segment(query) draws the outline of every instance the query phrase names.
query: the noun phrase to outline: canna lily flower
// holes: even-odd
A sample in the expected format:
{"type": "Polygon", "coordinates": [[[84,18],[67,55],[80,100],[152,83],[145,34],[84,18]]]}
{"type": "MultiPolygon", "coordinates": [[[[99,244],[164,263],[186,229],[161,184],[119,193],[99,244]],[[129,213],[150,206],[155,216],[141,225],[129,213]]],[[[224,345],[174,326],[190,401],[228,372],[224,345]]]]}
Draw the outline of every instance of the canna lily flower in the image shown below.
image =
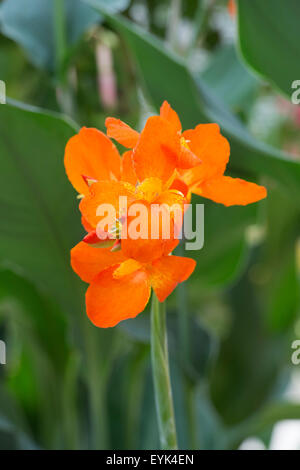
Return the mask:
{"type": "MultiPolygon", "coordinates": [[[[237,178],[233,178],[224,175],[230,154],[230,147],[226,138],[221,135],[219,126],[215,124],[200,124],[193,129],[182,132],[182,126],[177,114],[165,100],[160,111],[160,116],[149,118],[144,129],[140,135],[119,120],[112,118],[106,119],[107,134],[123,145],[132,149],[132,158],[135,166],[139,167],[141,161],[145,166],[145,157],[150,167],[153,163],[155,153],[150,152],[154,146],[160,148],[160,154],[167,155],[169,165],[164,166],[164,176],[168,181],[170,187],[179,191],[189,199],[192,192],[226,206],[237,205],[245,205],[256,202],[266,197],[266,189],[262,186],[237,178]],[[153,126],[153,122],[157,122],[157,126],[153,126]],[[165,141],[168,135],[168,142],[165,141]]],[[[154,174],[157,170],[154,163],[150,171],[154,174]]]]}
{"type": "MultiPolygon", "coordinates": [[[[82,128],[79,133],[71,138],[66,146],[64,163],[67,175],[74,188],[78,191],[80,199],[91,194],[96,182],[109,181],[116,186],[116,182],[121,186],[129,188],[135,187],[136,199],[143,198],[154,204],[156,198],[160,197],[160,203],[172,203],[172,196],[177,200],[181,192],[171,188],[172,176],[178,163],[176,159],[178,150],[164,129],[159,129],[158,117],[161,125],[165,123],[157,116],[153,116],[154,121],[150,118],[150,135],[147,129],[135,151],[135,157],[132,151],[126,152],[121,158],[116,147],[106,135],[96,129],[90,128],[82,128]],[[155,133],[160,131],[161,139],[153,139],[155,133]],[[154,127],[151,123],[155,122],[154,127]]],[[[134,145],[137,132],[122,124],[130,130],[125,140],[120,139],[128,145],[134,145]]],[[[165,130],[170,127],[167,123],[165,130]]],[[[195,156],[198,164],[199,159],[195,156]]]]}
{"type": "Polygon", "coordinates": [[[90,284],[86,294],[86,308],[88,317],[96,326],[104,328],[114,326],[123,320],[135,317],[144,310],[149,300],[152,287],[160,302],[163,302],[171,293],[179,283],[184,281],[193,273],[196,263],[193,259],[168,255],[168,250],[174,249],[178,241],[173,242],[173,246],[169,246],[160,258],[144,263],[131,258],[126,258],[122,250],[112,253],[109,248],[95,248],[82,241],[71,250],[71,263],[74,270],[84,281],[90,284]]]}
{"type": "MultiPolygon", "coordinates": [[[[182,211],[185,199],[181,192],[175,189],[170,189],[170,172],[168,162],[176,157],[168,147],[168,140],[165,141],[166,153],[161,152],[160,159],[155,165],[155,173],[146,159],[144,164],[138,158],[138,170],[133,165],[132,152],[126,152],[121,158],[116,148],[107,136],[95,129],[82,128],[80,132],[69,140],[65,153],[65,166],[68,177],[80,196],[80,208],[82,215],[82,223],[88,233],[81,242],[71,250],[71,264],[75,272],[86,282],[90,284],[86,296],[86,307],[88,316],[94,324],[100,327],[110,327],[125,319],[134,317],[145,309],[152,287],[161,302],[174,290],[178,283],[187,279],[193,271],[196,263],[193,259],[169,255],[179,242],[175,237],[175,229],[172,224],[170,236],[166,238],[160,235],[157,239],[151,239],[150,235],[145,239],[122,238],[123,226],[130,221],[130,216],[122,211],[119,198],[125,195],[129,210],[138,201],[146,209],[147,226],[150,234],[153,223],[151,216],[151,208],[152,204],[164,205],[167,209],[177,203],[182,211]],[[115,216],[103,222],[96,209],[102,204],[108,204],[115,209],[115,216]]],[[[176,171],[174,162],[171,173],[176,171]]],[[[159,224],[159,235],[162,228],[159,224]]]]}
{"type": "Polygon", "coordinates": [[[195,260],[170,255],[178,243],[176,236],[179,225],[172,208],[176,205],[183,215],[185,205],[192,192],[226,205],[247,204],[258,201],[266,196],[265,187],[223,175],[229,159],[230,148],[228,142],[221,134],[217,124],[200,124],[194,129],[183,132],[179,117],[168,103],[164,101],[159,116],[151,116],[140,134],[118,119],[108,118],[106,122],[108,136],[95,129],[82,128],[79,133],[69,140],[65,153],[65,166],[68,177],[79,194],[82,223],[88,234],[71,250],[71,263],[74,270],[89,286],[86,296],[87,313],[92,322],[99,327],[113,326],[122,320],[134,317],[144,309],[149,299],[152,287],[161,303],[174,290],[178,283],[185,281],[195,269],[195,260]],[[145,209],[143,219],[147,226],[147,237],[139,238],[123,235],[133,217],[130,211],[138,201],[145,209]],[[164,237],[162,220],[158,220],[158,238],[151,239],[153,225],[152,206],[157,205],[170,215],[169,237],[164,237]],[[114,208],[114,215],[105,218],[98,210],[105,203],[114,208]],[[128,149],[122,157],[109,137],[113,138],[128,149]],[[120,201],[126,197],[126,208],[122,207],[120,201]]]}

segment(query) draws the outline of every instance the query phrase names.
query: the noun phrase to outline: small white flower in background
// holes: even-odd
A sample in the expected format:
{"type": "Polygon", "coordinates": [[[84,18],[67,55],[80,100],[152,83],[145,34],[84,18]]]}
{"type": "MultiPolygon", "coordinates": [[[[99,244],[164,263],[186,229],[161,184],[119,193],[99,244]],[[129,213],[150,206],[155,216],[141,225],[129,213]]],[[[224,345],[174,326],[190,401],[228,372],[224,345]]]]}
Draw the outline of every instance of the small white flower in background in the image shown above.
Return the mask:
{"type": "Polygon", "coordinates": [[[270,450],[300,450],[300,420],[285,420],[276,424],[273,430],[270,445],[270,450]]]}

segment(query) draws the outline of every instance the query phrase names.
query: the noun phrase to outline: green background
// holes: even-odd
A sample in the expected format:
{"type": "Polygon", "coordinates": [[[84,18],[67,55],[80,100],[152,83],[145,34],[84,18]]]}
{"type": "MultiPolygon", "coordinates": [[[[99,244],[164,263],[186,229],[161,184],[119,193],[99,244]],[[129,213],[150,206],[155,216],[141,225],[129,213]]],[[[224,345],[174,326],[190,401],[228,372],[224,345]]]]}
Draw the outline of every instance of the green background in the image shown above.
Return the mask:
{"type": "Polygon", "coordinates": [[[292,82],[300,78],[299,4],[297,0],[277,0],[237,0],[235,17],[229,15],[226,1],[186,0],[87,0],[1,0],[0,5],[0,79],[6,83],[7,104],[0,106],[0,337],[6,341],[7,365],[0,365],[0,449],[156,449],[159,443],[150,365],[149,308],[135,319],[123,322],[114,329],[100,330],[90,324],[85,314],[84,293],[86,287],[70,269],[70,250],[83,236],[76,195],[64,173],[63,158],[65,143],[83,125],[97,127],[103,131],[106,116],[116,116],[140,130],[149,113],[157,113],[163,100],[168,100],[180,116],[185,129],[200,123],[217,122],[232,146],[228,174],[264,184],[268,190],[268,199],[254,205],[228,208],[194,196],[193,203],[205,203],[205,246],[198,252],[186,252],[197,260],[197,267],[192,277],[175,291],[167,301],[169,349],[179,446],[185,449],[237,449],[246,437],[257,436],[268,448],[274,424],[285,419],[300,419],[300,401],[289,401],[287,395],[292,377],[298,376],[300,368],[291,363],[292,342],[300,336],[299,305],[299,209],[300,195],[299,106],[291,104],[292,82]],[[115,99],[109,104],[98,82],[105,79],[104,65],[97,67],[96,56],[105,49],[111,56],[110,86],[115,88],[115,99]]]}

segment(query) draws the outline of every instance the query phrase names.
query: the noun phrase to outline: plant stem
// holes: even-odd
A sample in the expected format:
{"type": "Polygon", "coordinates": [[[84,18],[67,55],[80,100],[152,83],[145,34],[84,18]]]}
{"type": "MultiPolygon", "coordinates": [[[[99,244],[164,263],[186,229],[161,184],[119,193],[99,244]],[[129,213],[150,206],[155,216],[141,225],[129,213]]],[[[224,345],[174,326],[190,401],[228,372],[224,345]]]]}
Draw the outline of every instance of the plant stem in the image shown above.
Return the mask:
{"type": "Polygon", "coordinates": [[[215,0],[198,0],[198,5],[195,17],[194,24],[193,32],[190,44],[188,50],[188,54],[191,53],[196,46],[198,41],[203,42],[209,26],[209,21],[215,5],[215,0]]]}
{"type": "Polygon", "coordinates": [[[66,40],[65,21],[64,0],[54,0],[54,11],[53,9],[54,27],[55,48],[56,68],[57,76],[62,80],[63,64],[64,60],[66,51],[66,40]]]}
{"type": "Polygon", "coordinates": [[[167,341],[165,304],[159,302],[155,294],[153,292],[151,315],[151,348],[152,368],[154,387],[156,407],[159,429],[161,448],[166,450],[177,449],[177,440],[173,402],[170,378],[167,341]]]}
{"type": "Polygon", "coordinates": [[[171,3],[168,22],[167,35],[167,42],[171,47],[172,49],[176,49],[177,44],[178,32],[178,28],[180,20],[181,12],[181,0],[172,0],[171,3]]]}
{"type": "Polygon", "coordinates": [[[68,68],[65,63],[67,48],[66,16],[65,7],[65,0],[54,0],[53,5],[53,26],[55,46],[55,57],[56,77],[57,83],[56,90],[57,102],[62,112],[74,118],[76,117],[76,109],[74,99],[74,92],[72,83],[73,79],[72,73],[72,69],[68,68]]]}

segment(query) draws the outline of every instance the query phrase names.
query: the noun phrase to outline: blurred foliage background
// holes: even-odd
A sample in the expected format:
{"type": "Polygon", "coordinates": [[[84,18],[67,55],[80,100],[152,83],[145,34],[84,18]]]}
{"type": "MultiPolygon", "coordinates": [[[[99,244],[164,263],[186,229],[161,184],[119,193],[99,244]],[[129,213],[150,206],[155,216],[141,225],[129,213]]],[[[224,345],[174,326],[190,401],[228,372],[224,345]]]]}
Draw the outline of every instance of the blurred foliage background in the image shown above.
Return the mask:
{"type": "Polygon", "coordinates": [[[159,445],[149,358],[149,311],[112,329],[101,330],[91,326],[84,312],[84,285],[70,269],[69,251],[83,236],[75,194],[64,173],[63,158],[65,143],[83,125],[103,129],[106,116],[115,115],[139,130],[149,113],[155,113],[166,98],[179,114],[186,129],[200,122],[218,122],[232,147],[230,173],[267,185],[269,196],[264,202],[243,208],[226,208],[195,197],[192,202],[205,202],[205,247],[198,252],[187,252],[198,261],[194,276],[168,299],[169,345],[173,391],[180,448],[188,449],[237,449],[247,437],[257,436],[268,448],[275,423],[285,419],[300,419],[299,368],[291,363],[291,343],[300,336],[299,297],[300,107],[291,103],[292,82],[300,78],[299,3],[295,0],[271,0],[239,0],[235,2],[207,0],[6,0],[0,1],[0,79],[6,83],[7,104],[0,104],[0,338],[7,343],[7,365],[0,365],[0,449],[156,449],[159,445]]]}

